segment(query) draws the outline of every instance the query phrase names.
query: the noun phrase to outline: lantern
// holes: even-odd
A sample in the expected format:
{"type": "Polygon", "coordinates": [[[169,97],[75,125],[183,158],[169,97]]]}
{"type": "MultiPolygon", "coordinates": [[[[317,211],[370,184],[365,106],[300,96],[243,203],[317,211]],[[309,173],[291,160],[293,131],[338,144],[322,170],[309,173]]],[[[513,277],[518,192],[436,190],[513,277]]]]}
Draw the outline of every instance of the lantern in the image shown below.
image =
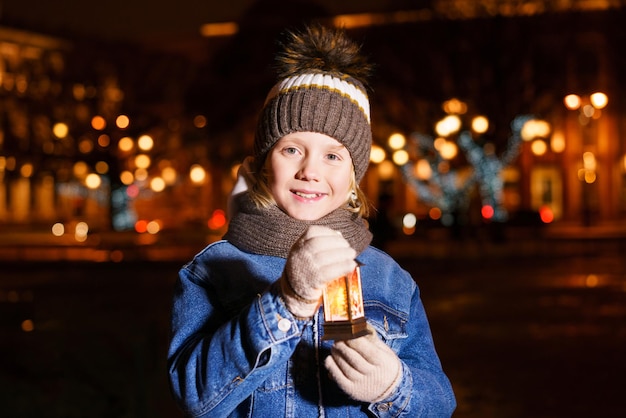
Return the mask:
{"type": "Polygon", "coordinates": [[[360,272],[358,265],[353,272],[347,275],[338,278],[328,284],[323,292],[324,318],[324,340],[344,340],[358,337],[367,334],[366,323],[364,312],[360,272]]]}

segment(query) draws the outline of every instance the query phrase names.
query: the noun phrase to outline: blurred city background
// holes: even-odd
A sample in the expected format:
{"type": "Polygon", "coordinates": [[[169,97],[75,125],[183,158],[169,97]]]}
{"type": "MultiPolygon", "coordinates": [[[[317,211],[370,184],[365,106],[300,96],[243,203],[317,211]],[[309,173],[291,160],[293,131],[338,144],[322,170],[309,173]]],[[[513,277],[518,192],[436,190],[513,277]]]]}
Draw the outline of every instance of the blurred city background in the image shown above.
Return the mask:
{"type": "Polygon", "coordinates": [[[0,353],[0,415],[12,417],[179,417],[168,394],[165,363],[171,290],[179,268],[205,245],[220,238],[227,228],[226,205],[239,163],[251,152],[257,113],[275,80],[271,61],[281,32],[312,20],[345,28],[377,67],[370,83],[374,143],[369,170],[361,186],[376,209],[369,220],[376,244],[398,259],[420,283],[441,358],[459,397],[458,417],[612,417],[624,412],[619,388],[624,386],[626,334],[626,101],[626,56],[626,0],[493,0],[315,1],[239,0],[216,4],[194,0],[175,2],[38,2],[0,1],[0,353]]]}

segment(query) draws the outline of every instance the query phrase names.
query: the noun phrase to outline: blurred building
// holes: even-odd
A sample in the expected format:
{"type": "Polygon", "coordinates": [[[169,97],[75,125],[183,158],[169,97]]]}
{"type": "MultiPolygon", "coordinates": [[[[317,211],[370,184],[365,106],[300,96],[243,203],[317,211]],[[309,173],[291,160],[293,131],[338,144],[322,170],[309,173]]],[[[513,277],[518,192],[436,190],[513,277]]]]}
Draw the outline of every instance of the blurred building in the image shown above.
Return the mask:
{"type": "MultiPolygon", "coordinates": [[[[251,150],[256,112],[273,82],[269,66],[275,34],[287,21],[268,20],[268,11],[259,7],[239,21],[204,27],[207,37],[193,45],[206,51],[202,60],[179,53],[184,47],[161,50],[133,45],[108,45],[56,37],[21,29],[0,27],[0,227],[44,228],[87,222],[91,229],[153,231],[186,227],[220,230],[224,225],[223,213],[237,163],[251,150]]],[[[626,140],[625,85],[620,75],[626,71],[623,55],[625,10],[621,1],[467,1],[439,0],[425,3],[421,8],[339,16],[312,9],[309,16],[346,27],[363,45],[378,69],[371,83],[374,137],[378,146],[388,148],[388,139],[393,133],[435,135],[434,125],[447,114],[442,105],[454,98],[465,106],[464,123],[472,116],[485,115],[490,123],[487,131],[474,137],[479,146],[488,145],[497,156],[506,150],[514,118],[529,114],[547,123],[549,130],[526,137],[515,160],[498,172],[503,184],[504,204],[513,219],[548,209],[547,221],[586,225],[619,223],[626,219],[626,140]]],[[[431,208],[403,179],[398,167],[382,162],[373,163],[363,187],[376,205],[383,201],[386,208],[398,217],[409,211],[428,218],[431,208]]],[[[462,173],[468,162],[459,152],[448,165],[462,173]]]]}

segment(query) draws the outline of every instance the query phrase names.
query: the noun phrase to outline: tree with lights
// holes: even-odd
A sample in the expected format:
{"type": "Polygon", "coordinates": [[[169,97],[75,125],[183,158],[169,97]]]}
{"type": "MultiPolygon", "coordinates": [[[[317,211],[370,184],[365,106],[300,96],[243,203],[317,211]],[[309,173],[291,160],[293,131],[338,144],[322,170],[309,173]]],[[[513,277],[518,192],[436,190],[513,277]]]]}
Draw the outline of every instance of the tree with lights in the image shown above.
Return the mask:
{"type": "MultiPolygon", "coordinates": [[[[436,139],[427,135],[416,133],[411,136],[412,144],[416,148],[417,162],[407,161],[399,166],[405,181],[414,189],[422,202],[442,211],[441,221],[443,225],[449,226],[456,222],[455,215],[468,211],[471,192],[476,185],[481,199],[481,214],[484,219],[495,222],[505,222],[508,218],[508,214],[503,204],[503,181],[501,175],[502,170],[518,156],[522,140],[522,130],[527,122],[533,118],[529,116],[517,116],[511,124],[511,133],[504,151],[499,157],[496,153],[492,143],[481,145],[476,141],[472,132],[468,130],[460,131],[460,119],[455,115],[448,115],[435,127],[440,136],[436,139]],[[449,161],[455,155],[457,148],[461,150],[470,167],[464,168],[452,168],[449,161]],[[458,133],[457,140],[444,139],[458,133]]],[[[473,130],[480,133],[480,129],[473,130]]]]}

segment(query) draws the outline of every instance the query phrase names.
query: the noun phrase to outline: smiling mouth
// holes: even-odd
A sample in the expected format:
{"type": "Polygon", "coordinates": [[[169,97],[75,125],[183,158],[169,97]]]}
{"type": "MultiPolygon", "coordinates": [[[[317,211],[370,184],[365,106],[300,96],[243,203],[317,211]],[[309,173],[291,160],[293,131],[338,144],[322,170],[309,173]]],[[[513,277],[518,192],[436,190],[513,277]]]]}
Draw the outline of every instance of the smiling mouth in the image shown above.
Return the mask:
{"type": "Polygon", "coordinates": [[[298,196],[305,199],[315,199],[320,197],[324,195],[320,193],[308,193],[297,191],[296,191],[291,192],[298,196]]]}

